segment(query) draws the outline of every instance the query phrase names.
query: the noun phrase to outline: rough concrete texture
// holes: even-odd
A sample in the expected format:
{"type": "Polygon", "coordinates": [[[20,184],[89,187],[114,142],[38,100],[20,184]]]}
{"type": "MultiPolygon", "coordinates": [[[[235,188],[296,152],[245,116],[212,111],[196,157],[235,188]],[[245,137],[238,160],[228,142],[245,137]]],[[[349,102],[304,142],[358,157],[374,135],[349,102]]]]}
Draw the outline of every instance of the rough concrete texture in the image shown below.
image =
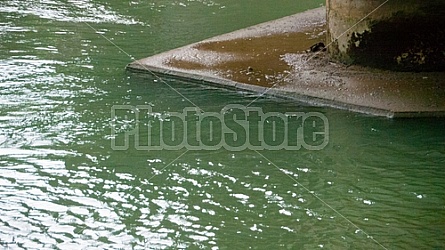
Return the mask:
{"type": "Polygon", "coordinates": [[[127,67],[129,70],[183,79],[189,81],[235,89],[240,89],[293,99],[317,105],[328,106],[381,116],[394,117],[445,116],[445,72],[429,72],[419,73],[393,72],[358,66],[348,66],[331,62],[325,52],[312,53],[307,51],[310,46],[325,39],[326,13],[324,7],[312,10],[212,38],[130,63],[127,67]]]}
{"type": "Polygon", "coordinates": [[[445,21],[445,0],[431,0],[427,1],[411,0],[327,0],[328,36],[327,43],[332,43],[329,50],[331,58],[344,63],[353,64],[358,64],[400,71],[445,71],[445,21]]]}

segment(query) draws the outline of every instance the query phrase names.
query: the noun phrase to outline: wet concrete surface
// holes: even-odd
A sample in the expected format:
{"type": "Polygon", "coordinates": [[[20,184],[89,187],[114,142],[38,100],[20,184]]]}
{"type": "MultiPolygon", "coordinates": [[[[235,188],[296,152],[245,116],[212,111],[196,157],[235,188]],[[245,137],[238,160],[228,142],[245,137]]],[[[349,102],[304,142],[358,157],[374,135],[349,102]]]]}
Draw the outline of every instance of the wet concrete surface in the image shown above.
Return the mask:
{"type": "Polygon", "coordinates": [[[184,79],[200,83],[253,91],[297,100],[317,105],[328,106],[381,116],[395,117],[445,116],[445,72],[430,72],[420,73],[394,72],[359,66],[349,66],[331,62],[325,52],[308,52],[310,46],[325,39],[325,8],[318,8],[312,10],[212,38],[193,44],[136,61],[127,66],[128,70],[184,79]]]}
{"type": "Polygon", "coordinates": [[[264,36],[257,37],[241,38],[230,40],[203,42],[192,46],[195,50],[215,53],[216,56],[221,55],[222,59],[227,52],[232,56],[225,60],[216,60],[208,64],[202,62],[183,59],[172,59],[166,65],[176,68],[200,70],[214,70],[218,71],[218,75],[243,83],[252,84],[269,87],[282,79],[285,74],[289,74],[292,69],[292,65],[288,64],[283,58],[287,53],[302,53],[315,43],[322,39],[319,34],[324,33],[324,26],[320,26],[309,32],[278,34],[271,34],[264,36]]]}

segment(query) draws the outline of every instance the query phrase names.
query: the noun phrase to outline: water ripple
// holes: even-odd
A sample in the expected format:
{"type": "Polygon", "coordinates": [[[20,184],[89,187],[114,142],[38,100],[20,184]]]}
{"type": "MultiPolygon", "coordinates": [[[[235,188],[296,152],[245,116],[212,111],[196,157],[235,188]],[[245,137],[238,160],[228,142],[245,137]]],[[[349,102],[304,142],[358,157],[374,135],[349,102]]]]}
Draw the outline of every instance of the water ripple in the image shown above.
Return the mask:
{"type": "Polygon", "coordinates": [[[66,1],[10,1],[3,3],[0,7],[0,12],[18,14],[23,16],[34,15],[44,19],[49,19],[57,21],[70,22],[82,22],[105,23],[112,23],[130,25],[138,24],[140,25],[144,25],[144,23],[135,20],[129,17],[126,17],[115,12],[104,6],[89,0],[70,0],[66,1]],[[77,8],[77,11],[73,11],[72,7],[77,8]]]}

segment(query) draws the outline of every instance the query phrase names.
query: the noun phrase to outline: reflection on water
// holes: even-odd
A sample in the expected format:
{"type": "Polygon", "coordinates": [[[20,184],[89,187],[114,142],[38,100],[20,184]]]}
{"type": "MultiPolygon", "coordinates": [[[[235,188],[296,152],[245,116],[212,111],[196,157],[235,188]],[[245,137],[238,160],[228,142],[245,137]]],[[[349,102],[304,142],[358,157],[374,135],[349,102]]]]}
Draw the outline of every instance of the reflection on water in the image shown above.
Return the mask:
{"type": "MultiPolygon", "coordinates": [[[[180,248],[242,249],[246,248],[329,249],[402,249],[443,249],[445,240],[444,170],[445,162],[445,123],[442,119],[389,120],[329,109],[312,107],[277,99],[260,99],[254,103],[266,112],[321,112],[329,118],[330,144],[321,151],[214,151],[139,151],[132,147],[124,151],[113,151],[111,147],[111,106],[116,105],[149,105],[159,114],[182,110],[191,105],[168,86],[152,77],[127,74],[122,68],[132,59],[126,54],[141,57],[231,30],[317,6],[324,1],[282,1],[278,4],[267,1],[130,1],[2,1],[0,8],[0,247],[15,249],[149,249],[180,248]]],[[[249,93],[238,93],[167,80],[172,87],[206,111],[219,112],[227,104],[247,105],[257,97],[249,93]]]]}
{"type": "Polygon", "coordinates": [[[143,23],[124,16],[117,13],[105,5],[98,4],[88,0],[69,0],[67,1],[13,1],[3,2],[0,8],[0,12],[13,15],[14,18],[32,15],[36,16],[42,19],[46,19],[67,22],[87,22],[100,23],[104,22],[111,23],[132,25],[133,24],[143,24],[143,23]]]}

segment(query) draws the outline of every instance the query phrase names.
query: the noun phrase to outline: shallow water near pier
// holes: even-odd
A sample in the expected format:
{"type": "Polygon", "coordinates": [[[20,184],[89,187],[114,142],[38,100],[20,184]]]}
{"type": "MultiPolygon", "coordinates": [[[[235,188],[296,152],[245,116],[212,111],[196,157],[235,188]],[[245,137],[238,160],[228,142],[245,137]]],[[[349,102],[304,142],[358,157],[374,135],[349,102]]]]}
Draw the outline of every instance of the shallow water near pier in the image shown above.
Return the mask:
{"type": "MultiPolygon", "coordinates": [[[[223,90],[167,79],[161,81],[155,76],[125,73],[125,65],[131,61],[227,32],[316,7],[325,1],[209,1],[205,0],[185,1],[77,1],[2,1],[0,7],[0,247],[8,249],[309,249],[445,249],[445,119],[386,119],[327,108],[313,107],[281,99],[261,98],[251,93],[223,90]],[[320,112],[329,120],[329,143],[323,150],[236,151],[220,150],[139,150],[131,144],[126,150],[113,150],[112,145],[112,125],[117,123],[111,116],[113,105],[149,105],[160,119],[170,112],[178,112],[195,105],[208,112],[219,112],[229,104],[259,107],[265,112],[320,112]]],[[[131,115],[126,119],[117,119],[121,128],[136,126],[131,115]]]]}

